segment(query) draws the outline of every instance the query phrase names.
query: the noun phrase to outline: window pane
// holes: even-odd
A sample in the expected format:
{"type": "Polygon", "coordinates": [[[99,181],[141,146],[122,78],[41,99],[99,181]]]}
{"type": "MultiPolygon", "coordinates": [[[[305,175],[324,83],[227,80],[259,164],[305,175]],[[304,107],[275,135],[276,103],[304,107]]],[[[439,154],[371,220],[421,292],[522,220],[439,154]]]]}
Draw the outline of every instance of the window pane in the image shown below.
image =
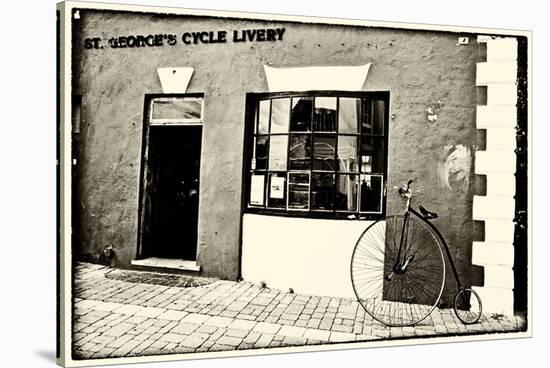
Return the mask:
{"type": "Polygon", "coordinates": [[[382,176],[365,175],[361,175],[360,196],[360,212],[368,212],[381,213],[382,209],[381,204],[383,192],[383,180],[382,176]]]}
{"type": "Polygon", "coordinates": [[[154,99],[152,102],[152,119],[156,119],[160,120],[164,119],[199,120],[201,119],[202,105],[202,98],[188,97],[182,98],[164,98],[154,99]]]}
{"type": "Polygon", "coordinates": [[[358,120],[360,105],[360,100],[355,98],[339,98],[339,133],[358,133],[358,120]]]}
{"type": "Polygon", "coordinates": [[[373,134],[377,134],[381,135],[384,134],[385,107],[385,102],[380,100],[376,100],[374,101],[373,102],[373,134]]]}
{"type": "Polygon", "coordinates": [[[382,137],[362,137],[361,142],[361,172],[372,173],[384,173],[384,141],[382,137]]]}
{"type": "Polygon", "coordinates": [[[311,208],[319,210],[332,210],[334,205],[334,191],[335,175],[326,173],[313,173],[311,180],[311,208]]]}
{"type": "Polygon", "coordinates": [[[288,183],[288,209],[309,209],[309,173],[289,173],[288,183]]]}
{"type": "Polygon", "coordinates": [[[268,100],[262,100],[264,101],[260,101],[259,108],[258,134],[266,134],[268,133],[269,125],[270,101],[268,100]]]}
{"type": "Polygon", "coordinates": [[[289,157],[289,170],[309,170],[311,166],[311,136],[302,134],[291,134],[289,140],[290,138],[289,157]]]}
{"type": "Polygon", "coordinates": [[[384,135],[384,124],[385,106],[385,102],[380,100],[364,100],[364,110],[362,128],[362,134],[367,134],[384,135]]]}
{"type": "Polygon", "coordinates": [[[252,170],[265,170],[267,167],[267,149],[268,139],[266,135],[262,137],[257,137],[255,140],[255,145],[254,156],[251,167],[252,170]]]}
{"type": "Polygon", "coordinates": [[[361,127],[363,135],[364,134],[372,134],[372,115],[373,105],[372,100],[362,100],[362,107],[363,105],[362,112],[361,127]]]}
{"type": "Polygon", "coordinates": [[[265,190],[264,185],[265,179],[265,175],[255,175],[255,174],[251,176],[250,193],[250,199],[249,203],[251,205],[264,206],[264,194],[265,190]]]}
{"type": "Polygon", "coordinates": [[[290,98],[286,98],[282,99],[272,99],[271,126],[271,133],[287,133],[288,129],[290,109],[290,98]]]}
{"type": "Polygon", "coordinates": [[[290,210],[313,211],[318,214],[338,212],[345,216],[352,213],[381,214],[384,202],[384,175],[386,160],[384,155],[386,148],[385,137],[386,101],[370,99],[366,93],[360,97],[337,97],[324,94],[320,96],[296,96],[282,97],[276,94],[257,101],[255,120],[254,134],[250,137],[253,149],[250,176],[249,206],[259,208],[269,208],[273,214],[290,210]]]}
{"type": "Polygon", "coordinates": [[[337,175],[336,180],[336,191],[335,206],[336,210],[353,211],[357,211],[357,200],[359,181],[359,175],[350,174],[352,175],[337,175]]]}
{"type": "Polygon", "coordinates": [[[336,132],[336,119],[337,99],[334,97],[320,97],[315,99],[314,122],[314,131],[336,132]]]}
{"type": "Polygon", "coordinates": [[[357,150],[358,142],[358,136],[338,136],[338,170],[345,172],[358,172],[358,165],[357,160],[358,154],[357,150]]]}
{"type": "Polygon", "coordinates": [[[330,136],[322,136],[314,135],[313,160],[313,170],[320,170],[335,171],[335,153],[336,137],[332,135],[330,136]]]}
{"type": "Polygon", "coordinates": [[[309,97],[299,97],[295,98],[292,98],[292,113],[290,127],[290,131],[311,131],[312,108],[313,102],[313,98],[309,97]]]}
{"type": "Polygon", "coordinates": [[[288,136],[285,135],[281,136],[275,136],[270,137],[269,158],[269,170],[283,171],[287,170],[287,158],[288,136]]]}
{"type": "Polygon", "coordinates": [[[270,173],[269,176],[268,199],[268,207],[277,208],[286,208],[286,173],[270,173]]]}

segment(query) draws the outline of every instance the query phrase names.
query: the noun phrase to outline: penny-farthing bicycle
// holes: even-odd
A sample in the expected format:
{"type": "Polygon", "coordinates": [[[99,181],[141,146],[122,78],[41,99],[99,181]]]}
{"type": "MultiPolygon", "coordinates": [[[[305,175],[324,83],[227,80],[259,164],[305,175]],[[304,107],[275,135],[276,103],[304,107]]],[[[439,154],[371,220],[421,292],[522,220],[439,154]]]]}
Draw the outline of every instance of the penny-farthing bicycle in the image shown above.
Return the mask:
{"type": "Polygon", "coordinates": [[[366,312],[376,320],[390,326],[407,326],[417,324],[426,318],[437,306],[442,294],[445,283],[445,255],[449,263],[456,282],[456,292],[452,306],[458,318],[465,324],[474,324],[481,318],[482,306],[480,297],[474,290],[464,287],[461,282],[447,244],[443,236],[430,220],[437,218],[437,214],[429,211],[419,204],[419,213],[410,206],[413,196],[411,186],[413,180],[409,180],[406,186],[399,189],[399,194],[407,199],[406,210],[402,215],[387,216],[375,222],[366,229],[359,238],[354,249],[351,262],[351,278],[354,291],[359,302],[366,312]]]}

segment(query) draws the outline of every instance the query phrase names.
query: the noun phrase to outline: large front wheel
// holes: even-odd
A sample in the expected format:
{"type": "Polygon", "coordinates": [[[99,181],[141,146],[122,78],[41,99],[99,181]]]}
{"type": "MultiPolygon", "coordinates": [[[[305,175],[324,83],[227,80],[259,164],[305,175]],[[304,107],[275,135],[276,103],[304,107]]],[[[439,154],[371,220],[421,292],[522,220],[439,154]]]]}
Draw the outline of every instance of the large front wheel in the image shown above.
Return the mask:
{"type": "Polygon", "coordinates": [[[407,326],[416,324],[423,320],[434,310],[441,296],[445,281],[445,261],[439,238],[423,221],[410,216],[397,215],[387,217],[374,223],[365,230],[358,240],[354,249],[351,262],[351,276],[353,289],[359,302],[366,312],[376,320],[390,326],[407,326]]]}

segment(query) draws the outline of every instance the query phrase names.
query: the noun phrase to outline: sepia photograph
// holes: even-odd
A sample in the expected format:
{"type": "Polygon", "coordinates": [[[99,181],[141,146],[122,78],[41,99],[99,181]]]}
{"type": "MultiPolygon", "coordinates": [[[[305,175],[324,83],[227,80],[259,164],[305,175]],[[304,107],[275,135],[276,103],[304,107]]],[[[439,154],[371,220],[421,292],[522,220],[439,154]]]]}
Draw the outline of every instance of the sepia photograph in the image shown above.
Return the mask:
{"type": "Polygon", "coordinates": [[[527,31],[379,22],[374,21],[67,1],[57,4],[58,185],[58,314],[57,360],[64,367],[342,349],[527,337],[532,336],[531,273],[531,140],[530,103],[531,33],[527,31]]]}

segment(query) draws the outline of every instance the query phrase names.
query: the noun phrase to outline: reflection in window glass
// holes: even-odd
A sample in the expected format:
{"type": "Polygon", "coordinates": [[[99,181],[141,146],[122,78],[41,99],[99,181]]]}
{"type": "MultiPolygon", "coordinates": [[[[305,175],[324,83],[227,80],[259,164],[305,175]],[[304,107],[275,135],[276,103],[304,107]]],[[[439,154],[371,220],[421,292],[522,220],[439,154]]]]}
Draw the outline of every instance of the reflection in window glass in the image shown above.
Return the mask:
{"type": "Polygon", "coordinates": [[[152,113],[151,118],[158,120],[168,119],[171,120],[199,120],[203,117],[201,116],[202,108],[202,103],[203,99],[198,97],[184,97],[182,98],[161,98],[152,100],[152,113]]]}
{"type": "Polygon", "coordinates": [[[360,100],[355,98],[339,98],[339,132],[344,133],[353,134],[358,133],[359,112],[360,104],[360,100]]]}
{"type": "Polygon", "coordinates": [[[311,136],[302,134],[291,134],[289,140],[290,140],[289,155],[289,170],[309,170],[311,166],[311,136]]]}
{"type": "Polygon", "coordinates": [[[265,175],[251,175],[250,194],[250,198],[249,202],[251,205],[262,206],[264,205],[264,187],[265,175]]]}
{"type": "Polygon", "coordinates": [[[313,102],[313,98],[309,97],[299,97],[295,98],[292,98],[292,111],[290,127],[290,131],[311,131],[312,108],[313,102]]]}
{"type": "Polygon", "coordinates": [[[332,210],[334,203],[333,196],[334,198],[334,189],[335,175],[331,173],[313,173],[311,179],[311,208],[318,210],[332,210]]]}
{"type": "Polygon", "coordinates": [[[309,173],[288,173],[288,209],[309,209],[309,173]]]}
{"type": "Polygon", "coordinates": [[[362,128],[362,134],[382,135],[384,131],[384,123],[385,105],[384,101],[374,100],[365,100],[364,103],[364,110],[362,128]]]}
{"type": "Polygon", "coordinates": [[[267,167],[267,147],[268,139],[266,135],[262,137],[257,137],[256,139],[254,155],[253,163],[251,167],[252,169],[261,170],[265,170],[267,167]]]}
{"type": "Polygon", "coordinates": [[[285,171],[287,168],[287,151],[288,137],[285,135],[281,136],[271,136],[270,140],[269,155],[269,170],[278,171],[285,171]]]}
{"type": "Polygon", "coordinates": [[[266,134],[268,133],[269,125],[270,101],[268,100],[263,100],[265,101],[260,101],[259,107],[258,126],[258,133],[261,134],[266,134]]]}
{"type": "Polygon", "coordinates": [[[358,158],[357,151],[358,140],[357,136],[338,136],[338,170],[344,172],[358,172],[357,156],[358,158]]]}
{"type": "Polygon", "coordinates": [[[334,97],[319,97],[315,99],[314,122],[313,120],[314,127],[314,131],[335,132],[336,130],[336,119],[337,99],[334,97]]]}
{"type": "Polygon", "coordinates": [[[317,134],[314,138],[313,157],[313,170],[321,170],[334,171],[335,167],[335,152],[336,138],[334,135],[328,136],[317,136],[317,134]]]}
{"type": "Polygon", "coordinates": [[[357,209],[359,180],[359,175],[336,175],[336,190],[335,207],[337,210],[350,211],[356,211],[357,209]]]}
{"type": "Polygon", "coordinates": [[[361,175],[360,184],[360,212],[366,212],[381,213],[382,209],[383,181],[382,176],[366,175],[361,175]]]}
{"type": "Polygon", "coordinates": [[[287,133],[288,129],[290,109],[290,99],[286,98],[282,99],[272,99],[271,126],[271,133],[287,133]]]}
{"type": "Polygon", "coordinates": [[[372,100],[363,100],[362,103],[362,111],[361,128],[362,134],[372,134],[373,129],[371,128],[373,127],[372,122],[372,111],[373,107],[372,100]]]}
{"type": "Polygon", "coordinates": [[[372,156],[370,155],[362,155],[361,158],[361,172],[369,173],[372,172],[372,156]]]}
{"type": "Polygon", "coordinates": [[[269,176],[268,198],[267,205],[268,207],[277,208],[286,208],[286,173],[270,173],[269,176]]]}
{"type": "Polygon", "coordinates": [[[283,214],[287,211],[297,211],[301,215],[308,211],[314,217],[337,217],[344,218],[352,214],[371,219],[381,217],[385,206],[384,185],[385,181],[387,140],[387,102],[385,93],[356,93],[338,92],[330,93],[293,93],[265,95],[255,102],[256,116],[247,115],[247,132],[253,133],[246,144],[248,151],[247,156],[252,156],[246,182],[251,187],[248,193],[251,212],[264,210],[268,213],[283,214]]]}
{"type": "Polygon", "coordinates": [[[382,135],[384,130],[385,108],[385,101],[375,100],[373,102],[373,134],[380,135],[382,135]]]}
{"type": "Polygon", "coordinates": [[[383,137],[361,137],[361,157],[362,161],[361,170],[362,172],[383,173],[384,165],[384,142],[383,137]]]}

